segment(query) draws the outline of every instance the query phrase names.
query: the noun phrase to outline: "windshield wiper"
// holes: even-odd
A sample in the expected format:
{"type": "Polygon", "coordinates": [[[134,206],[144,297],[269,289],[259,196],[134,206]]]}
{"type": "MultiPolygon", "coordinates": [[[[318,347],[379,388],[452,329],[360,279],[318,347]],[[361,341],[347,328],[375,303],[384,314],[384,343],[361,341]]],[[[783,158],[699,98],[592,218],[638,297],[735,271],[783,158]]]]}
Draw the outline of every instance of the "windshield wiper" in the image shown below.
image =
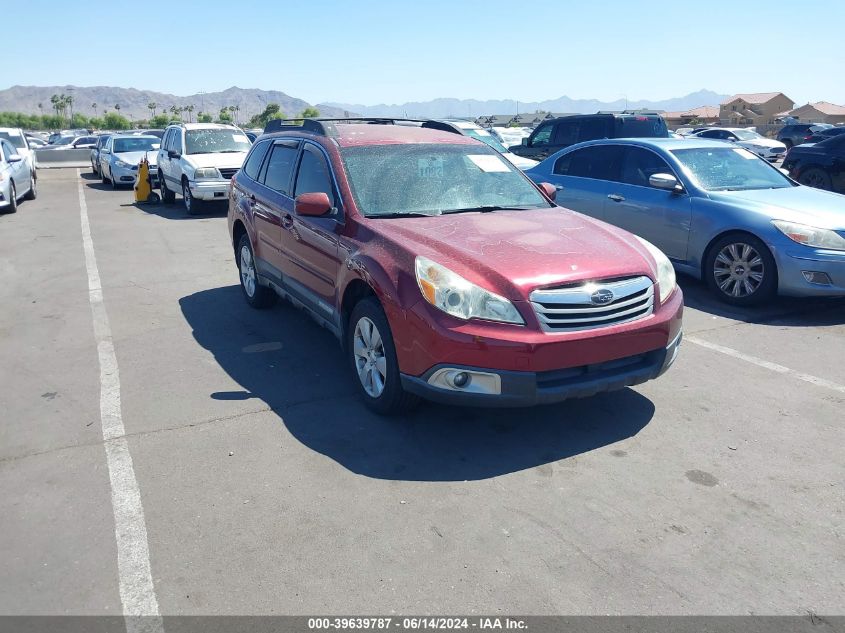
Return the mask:
{"type": "Polygon", "coordinates": [[[423,217],[433,217],[439,214],[432,214],[417,212],[389,212],[391,213],[386,213],[367,215],[365,217],[374,219],[389,218],[423,217]]]}
{"type": "Polygon", "coordinates": [[[217,150],[210,153],[240,153],[245,150],[231,149],[228,149],[224,150],[217,150]]]}
{"type": "Polygon", "coordinates": [[[481,205],[481,206],[461,208],[442,211],[442,214],[468,213],[473,212],[479,212],[483,213],[506,210],[523,210],[541,208],[539,207],[513,206],[492,205],[481,205]]]}

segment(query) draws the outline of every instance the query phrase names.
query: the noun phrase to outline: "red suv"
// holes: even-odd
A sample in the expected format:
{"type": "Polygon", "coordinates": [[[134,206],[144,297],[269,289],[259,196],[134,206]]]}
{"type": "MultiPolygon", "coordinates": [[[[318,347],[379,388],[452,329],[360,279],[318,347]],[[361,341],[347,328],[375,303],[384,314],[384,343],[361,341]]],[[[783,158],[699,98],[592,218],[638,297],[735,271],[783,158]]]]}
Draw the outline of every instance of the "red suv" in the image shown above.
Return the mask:
{"type": "Polygon", "coordinates": [[[276,124],[278,131],[260,136],[232,182],[228,221],[245,300],[254,308],[268,307],[279,294],[301,307],[340,339],[365,402],[381,414],[401,411],[421,397],[442,402],[474,405],[517,406],[554,402],[638,384],[659,376],[674,362],[681,339],[683,302],[670,261],[655,247],[625,231],[553,204],[555,187],[534,184],[495,150],[471,137],[382,121],[306,120],[293,124],[276,124]]]}

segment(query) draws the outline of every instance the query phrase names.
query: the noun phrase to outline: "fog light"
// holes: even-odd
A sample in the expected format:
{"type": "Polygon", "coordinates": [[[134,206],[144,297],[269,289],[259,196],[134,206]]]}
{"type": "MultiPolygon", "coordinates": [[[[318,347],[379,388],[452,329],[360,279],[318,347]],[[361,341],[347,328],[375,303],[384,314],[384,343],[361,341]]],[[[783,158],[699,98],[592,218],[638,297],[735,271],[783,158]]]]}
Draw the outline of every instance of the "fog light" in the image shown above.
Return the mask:
{"type": "Polygon", "coordinates": [[[450,379],[453,385],[458,388],[464,388],[470,383],[471,379],[469,374],[465,372],[458,372],[450,379]]]}
{"type": "Polygon", "coordinates": [[[829,286],[833,284],[827,273],[818,271],[802,271],[802,274],[807,282],[817,285],[824,285],[829,286]]]}

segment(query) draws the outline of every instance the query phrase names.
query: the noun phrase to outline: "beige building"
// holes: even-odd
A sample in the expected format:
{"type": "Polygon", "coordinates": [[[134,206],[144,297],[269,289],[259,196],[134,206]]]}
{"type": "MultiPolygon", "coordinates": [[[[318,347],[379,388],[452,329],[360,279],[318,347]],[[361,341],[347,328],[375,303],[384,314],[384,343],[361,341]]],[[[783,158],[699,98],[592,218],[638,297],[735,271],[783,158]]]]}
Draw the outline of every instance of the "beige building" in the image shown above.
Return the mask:
{"type": "Polygon", "coordinates": [[[818,123],[845,124],[845,106],[838,105],[827,102],[822,101],[805,105],[783,113],[782,116],[790,116],[795,118],[802,123],[818,123]]]}
{"type": "Polygon", "coordinates": [[[770,125],[776,124],[778,118],[784,111],[791,110],[794,106],[794,102],[782,93],[778,92],[767,93],[737,94],[724,101],[720,106],[719,118],[722,125],[729,126],[747,126],[770,125]]]}
{"type": "Polygon", "coordinates": [[[668,127],[674,129],[678,127],[687,126],[691,124],[700,125],[715,124],[719,123],[720,108],[717,106],[702,106],[685,111],[671,112],[664,112],[662,115],[668,127]]]}

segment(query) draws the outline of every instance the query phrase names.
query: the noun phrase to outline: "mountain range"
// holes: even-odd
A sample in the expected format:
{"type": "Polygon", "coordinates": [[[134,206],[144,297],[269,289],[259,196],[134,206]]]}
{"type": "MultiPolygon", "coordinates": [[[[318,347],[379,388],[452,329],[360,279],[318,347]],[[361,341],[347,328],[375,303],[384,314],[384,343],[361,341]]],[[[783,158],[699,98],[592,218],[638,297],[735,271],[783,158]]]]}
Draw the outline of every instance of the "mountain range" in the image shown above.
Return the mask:
{"type": "MultiPolygon", "coordinates": [[[[72,94],[74,99],[74,111],[89,115],[102,114],[105,109],[115,111],[115,105],[120,105],[120,114],[136,119],[147,119],[151,113],[146,105],[155,102],[158,114],[172,106],[195,105],[194,116],[201,111],[216,115],[222,107],[239,106],[238,119],[246,122],[252,115],[262,112],[268,103],[277,103],[286,115],[296,115],[312,104],[282,92],[232,87],[223,91],[181,96],[132,88],[59,86],[13,86],[0,91],[0,111],[13,111],[35,114],[52,112],[50,99],[53,94],[72,94]]],[[[550,100],[534,102],[524,102],[511,99],[487,100],[440,98],[428,101],[376,105],[328,103],[314,105],[322,116],[375,116],[420,118],[471,117],[493,114],[513,114],[538,110],[562,113],[589,113],[601,110],[618,110],[640,108],[670,111],[680,111],[704,105],[717,105],[728,96],[705,90],[701,90],[681,97],[657,101],[642,100],[628,101],[624,99],[608,102],[591,99],[574,99],[564,96],[550,100]]]]}
{"type": "Polygon", "coordinates": [[[441,98],[423,102],[411,102],[393,105],[381,104],[368,106],[361,104],[327,103],[327,105],[341,110],[360,113],[365,116],[406,117],[416,118],[473,117],[496,114],[512,114],[532,112],[539,110],[560,113],[592,113],[602,110],[646,109],[668,111],[681,111],[704,105],[717,105],[729,96],[720,94],[707,90],[701,90],[685,96],[658,101],[621,99],[609,102],[605,102],[593,99],[573,99],[565,96],[555,99],[536,102],[524,102],[511,99],[495,100],[485,100],[441,98]]]}
{"type": "MultiPolygon", "coordinates": [[[[239,106],[238,117],[239,121],[246,121],[252,116],[263,111],[268,103],[277,103],[283,112],[290,116],[298,114],[311,105],[305,101],[278,91],[269,91],[232,87],[220,92],[213,92],[183,96],[138,89],[100,86],[87,87],[69,86],[49,86],[45,87],[17,85],[0,91],[0,111],[21,112],[31,114],[52,114],[51,96],[55,94],[73,95],[73,110],[87,115],[102,114],[104,110],[115,111],[115,104],[120,106],[119,114],[136,119],[148,119],[152,113],[147,104],[155,102],[158,106],[156,112],[160,113],[172,106],[181,107],[194,104],[194,118],[201,110],[215,115],[224,107],[239,106]]],[[[344,111],[325,105],[317,105],[321,114],[327,116],[344,116],[344,111]]]]}

